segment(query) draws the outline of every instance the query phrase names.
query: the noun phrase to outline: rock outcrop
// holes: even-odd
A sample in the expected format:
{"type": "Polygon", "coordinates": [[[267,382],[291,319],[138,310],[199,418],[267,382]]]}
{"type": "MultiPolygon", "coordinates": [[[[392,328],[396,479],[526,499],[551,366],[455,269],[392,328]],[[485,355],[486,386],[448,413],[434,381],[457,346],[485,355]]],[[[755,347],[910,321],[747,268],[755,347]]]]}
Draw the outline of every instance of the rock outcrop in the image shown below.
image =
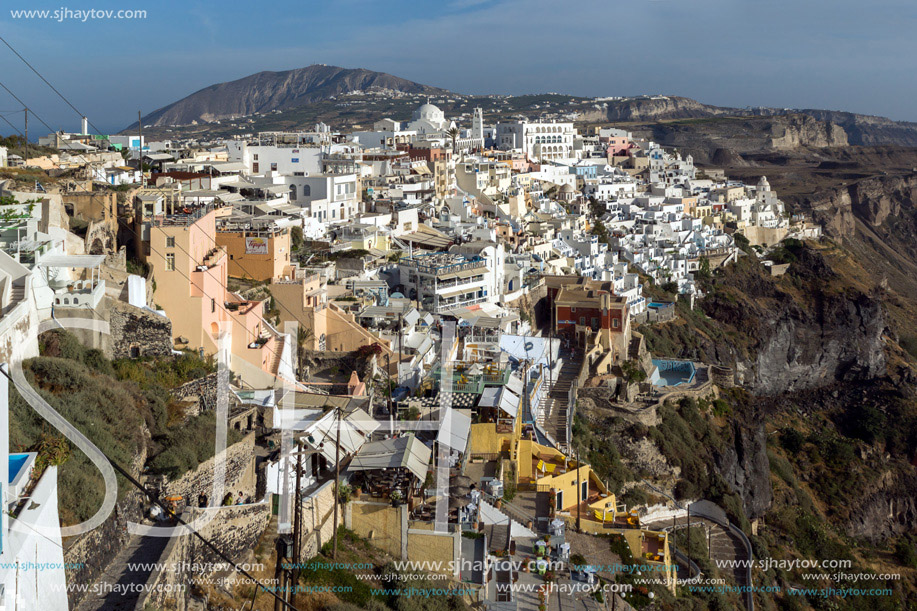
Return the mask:
{"type": "Polygon", "coordinates": [[[753,424],[736,420],[732,422],[733,432],[733,443],[715,457],[716,469],[733,491],[742,498],[745,514],[750,520],[763,516],[770,507],[773,498],[769,462],[766,449],[766,434],[763,422],[759,421],[753,424]]]}

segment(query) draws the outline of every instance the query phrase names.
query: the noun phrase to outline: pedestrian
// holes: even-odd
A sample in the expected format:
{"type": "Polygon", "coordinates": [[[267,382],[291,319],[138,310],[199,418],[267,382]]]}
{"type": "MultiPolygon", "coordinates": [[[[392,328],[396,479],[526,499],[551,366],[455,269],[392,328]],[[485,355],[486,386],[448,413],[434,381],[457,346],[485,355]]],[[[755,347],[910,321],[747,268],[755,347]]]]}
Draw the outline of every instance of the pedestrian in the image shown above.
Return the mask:
{"type": "Polygon", "coordinates": [[[244,501],[243,492],[239,490],[238,495],[236,502],[236,505],[244,505],[244,501]]]}
{"type": "Polygon", "coordinates": [[[200,493],[198,497],[198,504],[200,508],[204,508],[208,506],[208,498],[204,493],[200,493]]]}

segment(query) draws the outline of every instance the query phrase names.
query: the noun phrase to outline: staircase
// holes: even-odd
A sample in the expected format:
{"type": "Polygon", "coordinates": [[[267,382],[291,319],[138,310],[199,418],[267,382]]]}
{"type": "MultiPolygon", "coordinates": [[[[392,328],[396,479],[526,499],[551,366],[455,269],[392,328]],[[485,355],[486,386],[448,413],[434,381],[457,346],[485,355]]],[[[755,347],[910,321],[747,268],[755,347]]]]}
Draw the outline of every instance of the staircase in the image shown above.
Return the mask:
{"type": "Polygon", "coordinates": [[[571,406],[568,405],[570,388],[578,375],[582,364],[582,354],[575,353],[567,360],[563,361],[561,368],[557,374],[557,378],[548,396],[549,403],[548,432],[552,434],[560,447],[566,447],[570,441],[567,437],[567,425],[568,413],[571,406]]]}
{"type": "Polygon", "coordinates": [[[270,373],[276,376],[278,373],[281,362],[282,353],[284,348],[285,336],[281,335],[277,335],[273,338],[275,339],[270,373]]]}

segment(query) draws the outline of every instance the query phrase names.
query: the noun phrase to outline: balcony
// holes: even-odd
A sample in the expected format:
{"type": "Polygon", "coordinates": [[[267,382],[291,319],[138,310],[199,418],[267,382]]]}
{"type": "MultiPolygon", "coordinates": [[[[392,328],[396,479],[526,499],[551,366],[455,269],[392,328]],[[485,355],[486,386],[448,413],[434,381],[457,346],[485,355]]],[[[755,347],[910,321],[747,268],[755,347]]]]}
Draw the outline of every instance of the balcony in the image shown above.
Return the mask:
{"type": "Polygon", "coordinates": [[[89,280],[76,281],[70,284],[67,288],[55,290],[54,297],[54,306],[66,308],[75,307],[88,307],[93,309],[97,307],[105,293],[105,281],[101,279],[95,281],[89,280]]]}
{"type": "Polygon", "coordinates": [[[445,313],[451,310],[487,302],[487,296],[462,301],[440,301],[435,309],[435,313],[440,314],[445,313]]]}

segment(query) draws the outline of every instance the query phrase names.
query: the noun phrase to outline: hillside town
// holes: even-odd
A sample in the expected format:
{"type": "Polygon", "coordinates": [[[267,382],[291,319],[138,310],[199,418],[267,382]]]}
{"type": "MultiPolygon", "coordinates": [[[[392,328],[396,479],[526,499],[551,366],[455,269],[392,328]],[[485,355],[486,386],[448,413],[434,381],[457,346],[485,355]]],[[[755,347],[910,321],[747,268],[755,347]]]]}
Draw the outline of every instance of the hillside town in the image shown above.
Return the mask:
{"type": "MultiPolygon", "coordinates": [[[[407,563],[453,586],[464,604],[497,611],[642,608],[656,596],[673,595],[701,571],[676,543],[676,533],[697,524],[729,550],[725,557],[751,559],[750,543],[715,504],[677,501],[672,491],[616,481],[605,464],[589,464],[580,437],[582,396],[602,396],[604,408],[634,423],[655,423],[657,407],[684,397],[707,401],[742,381],[742,372],[712,363],[653,354],[645,330],[676,323],[704,297],[704,281],[745,257],[761,260],[776,277],[788,268],[767,255],[788,241],[818,240],[822,228],[801,215],[791,215],[765,176],[748,185],[713,167],[697,167],[692,156],[613,126],[591,126],[564,119],[489,118],[481,108],[450,118],[430,98],[408,115],[384,118],[360,131],[342,132],[320,123],[308,131],[260,132],[207,141],[153,139],[138,132],[114,135],[56,132],[17,154],[0,147],[0,359],[3,365],[0,474],[11,510],[3,513],[0,591],[7,609],[104,609],[118,596],[138,609],[202,609],[222,595],[242,604],[242,590],[209,585],[240,572],[213,564],[217,556],[187,533],[156,539],[149,530],[191,524],[237,563],[249,562],[260,545],[275,559],[275,597],[298,609],[293,584],[306,583],[301,565],[354,537],[383,557],[407,563]],[[120,372],[162,361],[196,358],[204,369],[168,390],[168,423],[210,422],[207,453],[186,471],[149,468],[167,442],[124,465],[144,489],[101,517],[106,526],[79,532],[61,524],[59,465],[41,448],[14,447],[13,388],[64,437],[98,467],[110,454],[91,430],[68,429],[50,390],[28,391],[49,378],[28,365],[67,336],[120,372]],[[128,569],[131,560],[201,568],[178,571],[128,569]],[[57,566],[35,578],[20,567],[38,557],[57,566]],[[628,558],[654,580],[642,581],[613,567],[628,558]],[[569,595],[557,586],[620,585],[597,597],[587,586],[569,595]],[[82,593],[66,586],[77,580],[99,586],[82,593]],[[124,596],[116,585],[143,585],[124,596]]],[[[272,597],[249,584],[245,596],[272,597]]],[[[737,584],[751,586],[749,573],[737,572],[737,584]]]]}

